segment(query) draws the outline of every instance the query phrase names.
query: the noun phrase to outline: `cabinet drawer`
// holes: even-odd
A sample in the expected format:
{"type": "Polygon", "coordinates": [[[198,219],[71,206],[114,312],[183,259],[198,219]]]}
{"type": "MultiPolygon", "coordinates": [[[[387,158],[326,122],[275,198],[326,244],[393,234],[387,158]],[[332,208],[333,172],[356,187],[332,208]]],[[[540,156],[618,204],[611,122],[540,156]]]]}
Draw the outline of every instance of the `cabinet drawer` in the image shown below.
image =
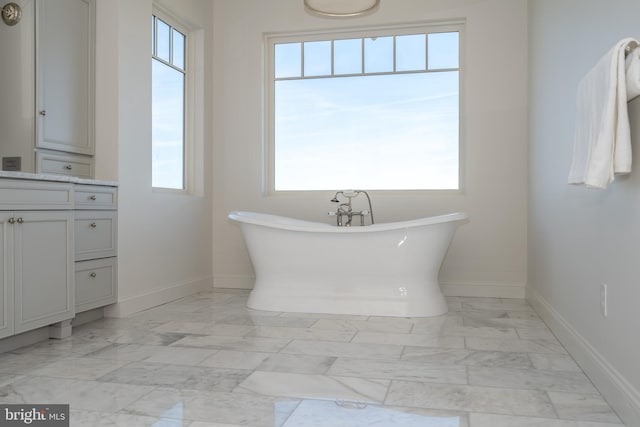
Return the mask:
{"type": "Polygon", "coordinates": [[[43,152],[37,152],[36,157],[37,169],[39,173],[48,174],[53,174],[71,176],[83,178],[93,178],[94,174],[94,160],[90,157],[74,155],[45,153],[43,152]]]}
{"type": "Polygon", "coordinates": [[[115,210],[117,207],[117,189],[114,187],[83,185],[76,184],[74,197],[75,205],[75,209],[104,209],[115,210]]]}
{"type": "Polygon", "coordinates": [[[73,202],[73,186],[69,183],[60,183],[36,181],[0,179],[0,210],[67,210],[72,208],[73,202]]]}
{"type": "Polygon", "coordinates": [[[116,211],[81,211],[75,213],[75,245],[76,261],[81,261],[85,260],[115,256],[117,251],[116,242],[116,211]]]}
{"type": "Polygon", "coordinates": [[[117,276],[117,258],[113,257],[95,260],[76,262],[75,275],[75,306],[76,312],[80,312],[115,303],[117,299],[117,288],[116,284],[117,276]]]}

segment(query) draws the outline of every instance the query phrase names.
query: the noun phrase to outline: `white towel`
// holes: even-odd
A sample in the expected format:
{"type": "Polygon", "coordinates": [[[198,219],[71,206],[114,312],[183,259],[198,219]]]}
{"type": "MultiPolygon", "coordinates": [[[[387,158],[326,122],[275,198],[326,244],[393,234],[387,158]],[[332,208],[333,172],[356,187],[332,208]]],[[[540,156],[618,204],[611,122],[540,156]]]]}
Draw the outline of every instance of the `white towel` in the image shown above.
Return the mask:
{"type": "MultiPolygon", "coordinates": [[[[573,159],[568,181],[571,184],[585,184],[590,187],[605,188],[614,180],[616,174],[631,173],[631,144],[629,120],[627,106],[627,70],[640,70],[640,64],[634,64],[640,57],[634,54],[625,65],[625,51],[627,47],[634,48],[640,45],[636,39],[626,38],[618,42],[581,81],[578,88],[576,123],[574,141],[573,159]]],[[[638,90],[640,94],[640,81],[636,81],[638,90]]],[[[640,76],[633,76],[631,80],[640,79],[640,76]]],[[[633,97],[634,88],[628,93],[633,97]]]]}
{"type": "Polygon", "coordinates": [[[627,96],[627,101],[630,101],[640,95],[640,47],[636,47],[626,56],[625,63],[626,74],[627,96]]]}

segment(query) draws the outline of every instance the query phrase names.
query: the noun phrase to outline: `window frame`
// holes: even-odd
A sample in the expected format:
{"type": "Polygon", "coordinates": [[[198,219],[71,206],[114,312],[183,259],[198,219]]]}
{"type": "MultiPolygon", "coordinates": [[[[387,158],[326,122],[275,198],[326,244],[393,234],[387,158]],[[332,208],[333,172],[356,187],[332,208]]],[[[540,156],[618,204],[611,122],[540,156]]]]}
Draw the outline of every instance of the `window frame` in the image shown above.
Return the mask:
{"type": "MultiPolygon", "coordinates": [[[[275,45],[286,43],[301,43],[318,41],[391,36],[453,32],[459,32],[458,69],[458,189],[366,189],[372,191],[403,193],[419,193],[430,192],[450,194],[462,194],[465,188],[464,159],[464,76],[465,64],[464,58],[465,20],[453,20],[455,21],[420,23],[404,25],[365,27],[351,30],[341,29],[330,31],[321,31],[286,33],[265,33],[263,38],[264,54],[264,92],[263,169],[263,194],[269,196],[326,191],[324,190],[275,190],[275,81],[275,45]]],[[[300,79],[330,78],[337,78],[355,76],[369,76],[389,74],[411,74],[417,71],[395,71],[396,59],[394,49],[394,73],[366,73],[363,68],[362,73],[348,74],[340,74],[336,76],[315,76],[303,77],[300,79]]],[[[424,73],[450,71],[455,69],[442,69],[430,70],[426,68],[424,73]]]]}
{"type": "MultiPolygon", "coordinates": [[[[161,192],[183,194],[193,193],[194,189],[193,163],[192,154],[194,150],[194,110],[193,106],[194,68],[194,59],[192,37],[193,31],[176,16],[158,5],[154,4],[152,10],[152,17],[159,19],[185,36],[184,57],[184,65],[182,70],[156,55],[157,43],[152,35],[152,52],[150,66],[153,67],[153,61],[159,61],[167,66],[183,72],[184,77],[183,90],[183,107],[182,168],[182,188],[176,188],[157,186],[153,186],[153,136],[151,140],[151,187],[153,192],[161,192]]],[[[153,35],[157,33],[157,25],[153,30],[153,35]]],[[[173,44],[173,36],[170,43],[173,44]]]]}

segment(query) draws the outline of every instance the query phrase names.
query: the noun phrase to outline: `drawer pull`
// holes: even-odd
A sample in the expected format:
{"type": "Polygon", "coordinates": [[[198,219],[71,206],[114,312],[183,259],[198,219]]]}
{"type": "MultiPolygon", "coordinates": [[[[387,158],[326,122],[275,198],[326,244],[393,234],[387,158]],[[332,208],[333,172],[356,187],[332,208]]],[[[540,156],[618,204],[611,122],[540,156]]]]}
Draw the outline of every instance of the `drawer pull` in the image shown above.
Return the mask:
{"type": "Polygon", "coordinates": [[[72,166],[70,165],[66,165],[63,167],[67,170],[72,170],[72,166]]]}
{"type": "Polygon", "coordinates": [[[96,195],[91,195],[89,198],[90,200],[95,201],[97,199],[96,195]]]}
{"type": "Polygon", "coordinates": [[[15,219],[12,217],[10,218],[9,218],[7,222],[10,224],[14,224],[15,223],[15,219]]]}
{"type": "Polygon", "coordinates": [[[91,278],[94,278],[98,275],[94,272],[91,272],[90,275],[91,278]]]}
{"type": "Polygon", "coordinates": [[[20,224],[22,224],[24,221],[22,217],[18,217],[16,221],[20,224]]]}
{"type": "Polygon", "coordinates": [[[91,228],[96,228],[97,226],[98,225],[94,222],[93,221],[90,225],[91,228]]]}

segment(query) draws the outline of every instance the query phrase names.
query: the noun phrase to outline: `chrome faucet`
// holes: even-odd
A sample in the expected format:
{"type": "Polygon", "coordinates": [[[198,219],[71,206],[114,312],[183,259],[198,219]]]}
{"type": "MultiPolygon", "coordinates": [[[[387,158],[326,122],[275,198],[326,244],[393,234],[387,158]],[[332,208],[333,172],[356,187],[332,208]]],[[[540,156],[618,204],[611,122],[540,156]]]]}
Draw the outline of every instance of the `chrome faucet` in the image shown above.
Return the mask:
{"type": "Polygon", "coordinates": [[[338,204],[336,211],[327,213],[332,216],[336,216],[336,221],[338,226],[351,226],[353,221],[353,216],[360,216],[360,226],[365,226],[365,216],[370,216],[371,220],[371,224],[374,224],[374,220],[371,200],[367,192],[362,190],[345,190],[336,192],[334,196],[330,201],[334,203],[338,204]],[[364,194],[368,201],[369,210],[354,211],[352,207],[352,199],[361,194],[364,194]],[[339,194],[348,199],[347,202],[341,202],[338,198],[339,194]],[[344,217],[346,217],[346,222],[344,221],[344,217]]]}

